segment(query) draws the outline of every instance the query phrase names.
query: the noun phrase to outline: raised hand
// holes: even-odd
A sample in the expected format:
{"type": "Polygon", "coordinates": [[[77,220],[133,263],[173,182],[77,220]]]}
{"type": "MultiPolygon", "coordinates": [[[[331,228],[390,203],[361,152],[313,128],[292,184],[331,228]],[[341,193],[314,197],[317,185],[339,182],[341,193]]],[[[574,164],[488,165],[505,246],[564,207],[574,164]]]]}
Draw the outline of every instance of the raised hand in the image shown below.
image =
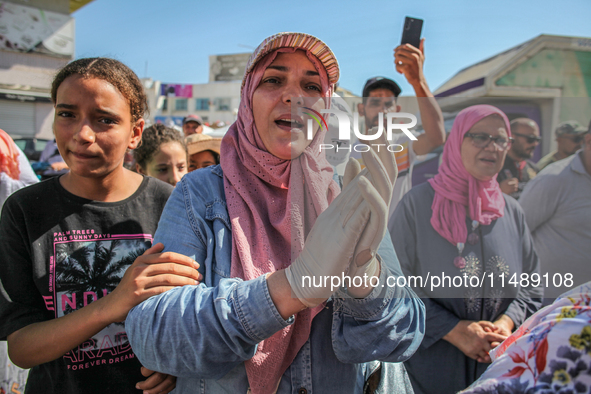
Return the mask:
{"type": "MultiPolygon", "coordinates": [[[[393,189],[398,173],[394,154],[385,149],[388,143],[385,132],[376,141],[371,150],[362,154],[367,173],[367,178],[375,188],[371,189],[368,181],[360,180],[359,184],[364,200],[361,204],[368,204],[371,211],[370,219],[363,231],[355,250],[354,258],[349,266],[348,276],[362,276],[366,274],[371,277],[379,274],[377,257],[377,250],[386,232],[390,202],[392,197],[393,189]]],[[[362,172],[357,161],[351,159],[346,168],[343,185],[344,189],[348,187],[349,183],[362,172]]],[[[351,288],[348,292],[357,297],[362,297],[367,295],[371,289],[367,288],[360,292],[351,288]]]]}
{"type": "Polygon", "coordinates": [[[364,154],[367,168],[359,172],[359,167],[353,162],[348,163],[349,168],[346,172],[346,185],[341,193],[317,219],[306,240],[304,248],[300,255],[284,272],[295,296],[305,305],[309,307],[317,305],[332,295],[336,288],[330,285],[321,287],[305,286],[305,278],[317,278],[341,276],[346,271],[354,271],[353,274],[358,275],[360,270],[379,270],[379,265],[375,259],[377,249],[385,233],[388,209],[391,198],[393,185],[397,175],[397,169],[393,154],[385,150],[384,145],[379,153],[372,151],[364,154]]]}
{"type": "Polygon", "coordinates": [[[409,44],[404,44],[395,48],[394,53],[394,60],[396,71],[404,75],[407,80],[413,87],[422,83],[425,79],[423,72],[423,65],[425,60],[424,51],[424,38],[421,39],[419,49],[409,44]]]}

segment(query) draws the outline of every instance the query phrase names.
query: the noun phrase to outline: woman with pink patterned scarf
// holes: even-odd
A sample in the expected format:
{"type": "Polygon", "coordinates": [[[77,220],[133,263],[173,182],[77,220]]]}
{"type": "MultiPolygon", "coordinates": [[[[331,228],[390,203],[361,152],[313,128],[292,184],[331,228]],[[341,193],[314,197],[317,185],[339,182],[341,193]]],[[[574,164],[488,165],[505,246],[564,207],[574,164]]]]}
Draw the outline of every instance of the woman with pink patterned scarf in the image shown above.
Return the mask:
{"type": "Polygon", "coordinates": [[[333,171],[319,148],[327,129],[316,115],[312,139],[307,139],[306,122],[328,106],[339,75],[337,60],[328,46],[315,37],[300,33],[281,33],[267,38],[250,57],[243,82],[238,117],[222,141],[221,164],[190,172],[177,186],[165,209],[154,239],[167,249],[192,257],[198,262],[205,281],[199,285],[177,288],[152,298],[131,311],[125,323],[131,345],[143,365],[177,376],[177,393],[223,393],[364,392],[370,375],[383,392],[411,389],[401,364],[384,363],[405,361],[420,345],[424,323],[423,304],[408,287],[386,286],[387,278],[402,274],[386,229],[386,218],[397,171],[393,155],[386,151],[365,153],[366,170],[361,171],[355,160],[349,164],[342,193],[333,179],[333,171]],[[322,278],[351,278],[346,284],[320,283],[322,278]],[[376,278],[370,283],[360,281],[364,276],[376,278]]]}
{"type": "Polygon", "coordinates": [[[393,235],[394,245],[405,275],[431,277],[428,285],[415,290],[425,303],[427,315],[425,337],[418,351],[405,364],[416,393],[454,393],[466,387],[480,376],[490,362],[489,351],[501,342],[530,315],[541,306],[542,289],[531,286],[531,281],[521,281],[522,274],[530,277],[540,269],[523,213],[515,199],[502,193],[496,180],[511,142],[510,126],[506,115],[497,108],[489,105],[476,105],[462,110],[457,116],[445,146],[438,174],[427,183],[412,189],[395,209],[394,219],[398,225],[393,235]],[[437,371],[438,379],[431,379],[433,371],[437,371]]]}

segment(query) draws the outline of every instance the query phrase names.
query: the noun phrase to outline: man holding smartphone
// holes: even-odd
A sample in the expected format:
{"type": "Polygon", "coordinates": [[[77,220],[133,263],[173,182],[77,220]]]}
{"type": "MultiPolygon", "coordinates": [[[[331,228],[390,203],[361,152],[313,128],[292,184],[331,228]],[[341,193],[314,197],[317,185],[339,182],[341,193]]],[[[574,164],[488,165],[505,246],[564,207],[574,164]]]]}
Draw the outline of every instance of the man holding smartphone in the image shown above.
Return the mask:
{"type": "MultiPolygon", "coordinates": [[[[413,163],[417,156],[427,154],[444,143],[446,138],[443,115],[428,85],[423,73],[424,55],[424,39],[421,39],[419,49],[407,43],[399,46],[394,50],[394,62],[396,71],[404,75],[409,84],[413,87],[418,103],[423,128],[425,132],[416,136],[417,140],[412,140],[404,133],[393,134],[392,144],[398,144],[404,147],[402,151],[395,154],[399,172],[394,188],[392,201],[390,207],[390,218],[398,203],[406,192],[412,187],[412,173],[413,163]]],[[[363,89],[363,102],[358,105],[358,111],[360,115],[365,117],[366,132],[372,128],[378,126],[379,113],[400,112],[401,108],[396,102],[397,98],[401,92],[401,88],[391,79],[380,77],[369,78],[363,89]]],[[[351,156],[355,158],[360,153],[352,152],[351,156]]],[[[389,223],[389,230],[394,224],[389,223]]]]}

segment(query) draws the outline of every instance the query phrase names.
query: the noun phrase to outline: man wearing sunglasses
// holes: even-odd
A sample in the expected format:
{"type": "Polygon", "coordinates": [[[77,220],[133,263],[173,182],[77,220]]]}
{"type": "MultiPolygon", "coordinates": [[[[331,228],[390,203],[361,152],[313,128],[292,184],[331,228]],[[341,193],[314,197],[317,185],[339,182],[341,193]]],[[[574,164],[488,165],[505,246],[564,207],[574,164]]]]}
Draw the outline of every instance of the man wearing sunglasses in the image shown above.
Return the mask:
{"type": "Polygon", "coordinates": [[[552,163],[566,158],[572,155],[581,148],[584,135],[587,131],[585,127],[581,126],[577,121],[572,120],[570,121],[562,122],[557,127],[555,132],[557,145],[557,150],[554,151],[543,157],[537,164],[539,170],[541,170],[548,165],[552,163]]]}
{"type": "Polygon", "coordinates": [[[531,179],[535,177],[538,171],[537,167],[531,160],[535,149],[541,140],[540,135],[539,128],[536,122],[528,118],[518,118],[511,121],[510,125],[513,141],[505,159],[504,165],[498,175],[497,180],[502,191],[506,194],[518,199],[525,186],[531,179]]]}

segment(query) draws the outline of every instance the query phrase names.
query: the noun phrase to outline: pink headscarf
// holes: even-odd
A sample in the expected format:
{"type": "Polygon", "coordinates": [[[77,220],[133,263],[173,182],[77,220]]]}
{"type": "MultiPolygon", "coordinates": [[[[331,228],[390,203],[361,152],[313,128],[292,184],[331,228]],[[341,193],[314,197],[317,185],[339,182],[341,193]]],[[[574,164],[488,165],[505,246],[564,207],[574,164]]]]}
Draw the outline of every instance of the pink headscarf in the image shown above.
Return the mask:
{"type": "Polygon", "coordinates": [[[0,129],[0,172],[5,172],[9,177],[13,179],[18,180],[20,176],[19,163],[18,159],[19,153],[14,142],[10,136],[4,131],[0,129]]]}
{"type": "MultiPolygon", "coordinates": [[[[267,151],[256,128],[253,115],[252,99],[266,69],[273,61],[279,52],[296,52],[297,48],[280,48],[261,58],[251,72],[245,76],[237,120],[230,128],[222,140],[221,157],[227,205],[232,227],[232,253],[231,276],[248,280],[288,267],[303,248],[304,241],[319,215],[339,193],[339,188],[332,179],[333,169],[320,152],[319,145],[324,139],[325,130],[319,130],[311,143],[298,158],[291,160],[280,159],[267,151]]],[[[280,379],[309,337],[313,317],[323,309],[321,305],[315,308],[305,310],[295,315],[295,322],[259,344],[255,356],[245,363],[247,374],[252,394],[275,392],[280,379]]],[[[324,65],[307,50],[308,57],[320,74],[323,97],[330,98],[332,91],[324,65]]]]}
{"type": "Polygon", "coordinates": [[[461,157],[461,146],[465,135],[473,125],[487,116],[496,114],[502,117],[509,137],[511,133],[508,119],[504,113],[496,107],[488,105],[475,105],[462,110],[456,117],[450,134],[444,147],[442,163],[436,176],[429,181],[435,192],[432,208],[431,224],[439,234],[455,246],[459,243],[465,243],[467,238],[466,217],[466,206],[472,220],[477,220],[480,224],[488,225],[494,220],[504,215],[505,202],[495,175],[489,181],[481,181],[470,175],[463,165],[461,157]]]}

